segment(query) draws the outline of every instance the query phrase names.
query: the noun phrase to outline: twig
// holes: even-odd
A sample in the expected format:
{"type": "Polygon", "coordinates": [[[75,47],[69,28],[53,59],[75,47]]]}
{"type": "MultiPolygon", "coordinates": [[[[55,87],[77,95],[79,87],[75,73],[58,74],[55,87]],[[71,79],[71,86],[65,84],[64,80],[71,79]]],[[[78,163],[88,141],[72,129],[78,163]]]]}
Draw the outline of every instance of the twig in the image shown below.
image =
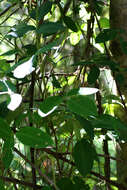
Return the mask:
{"type": "Polygon", "coordinates": [[[24,156],[21,152],[17,150],[18,149],[14,147],[14,149],[13,150],[21,157],[34,168],[36,169],[42,179],[44,178],[48,183],[49,185],[54,186],[55,190],[59,190],[59,189],[56,185],[55,183],[54,185],[54,183],[49,177],[42,173],[40,169],[36,166],[28,159],[27,160],[26,156],[24,156]]]}
{"type": "Polygon", "coordinates": [[[32,183],[20,180],[19,180],[15,178],[10,177],[0,176],[0,180],[1,179],[4,181],[8,182],[12,182],[14,184],[19,184],[29,187],[33,187],[31,188],[35,187],[37,189],[42,189],[43,186],[39,186],[39,185],[34,186],[34,184],[32,183]]]}

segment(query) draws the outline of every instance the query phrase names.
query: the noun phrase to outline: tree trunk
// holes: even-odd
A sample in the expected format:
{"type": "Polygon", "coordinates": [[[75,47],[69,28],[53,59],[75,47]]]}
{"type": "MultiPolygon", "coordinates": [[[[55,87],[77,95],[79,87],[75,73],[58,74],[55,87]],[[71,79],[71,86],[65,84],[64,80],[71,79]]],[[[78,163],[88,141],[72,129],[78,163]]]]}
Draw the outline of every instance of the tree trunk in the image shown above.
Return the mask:
{"type": "MultiPolygon", "coordinates": [[[[119,39],[121,38],[124,40],[122,41],[127,41],[127,0],[110,0],[110,27],[113,29],[121,29],[125,31],[123,33],[119,35],[117,39],[112,41],[111,44],[110,48],[113,55],[115,59],[120,65],[121,71],[122,69],[121,73],[124,78],[123,85],[121,86],[120,84],[120,88],[121,94],[125,96],[125,102],[127,99],[127,80],[126,71],[125,71],[127,67],[127,54],[125,54],[122,50],[121,46],[120,41],[119,39]]],[[[117,158],[123,161],[117,161],[117,172],[118,182],[123,184],[126,188],[127,186],[127,143],[120,143],[118,144],[117,145],[116,151],[117,153],[117,158]]],[[[127,123],[127,119],[126,118],[122,118],[120,119],[127,123]]],[[[127,118],[127,113],[126,116],[127,118]]]]}

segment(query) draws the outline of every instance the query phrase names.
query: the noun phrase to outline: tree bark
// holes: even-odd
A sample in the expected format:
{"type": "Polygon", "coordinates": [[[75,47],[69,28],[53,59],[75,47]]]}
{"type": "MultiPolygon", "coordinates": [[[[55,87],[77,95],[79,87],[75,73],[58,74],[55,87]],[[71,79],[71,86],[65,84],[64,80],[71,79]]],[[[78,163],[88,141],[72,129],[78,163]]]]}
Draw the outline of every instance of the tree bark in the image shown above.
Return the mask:
{"type": "MultiPolygon", "coordinates": [[[[120,40],[122,39],[127,42],[127,0],[110,0],[110,27],[113,29],[122,29],[124,33],[120,33],[116,39],[111,42],[110,48],[113,55],[116,61],[119,63],[120,67],[120,72],[121,74],[124,78],[123,85],[120,85],[120,90],[121,94],[125,96],[125,102],[126,104],[127,96],[127,80],[126,71],[125,71],[127,67],[127,54],[124,53],[121,47],[121,43],[120,40]]],[[[117,174],[118,182],[123,184],[126,188],[127,186],[127,143],[118,143],[116,149],[117,155],[118,160],[123,160],[121,161],[117,161],[117,174]]],[[[125,109],[126,115],[126,117],[124,118],[119,118],[122,120],[127,123],[127,118],[126,120],[127,114],[126,110],[125,109]]]]}

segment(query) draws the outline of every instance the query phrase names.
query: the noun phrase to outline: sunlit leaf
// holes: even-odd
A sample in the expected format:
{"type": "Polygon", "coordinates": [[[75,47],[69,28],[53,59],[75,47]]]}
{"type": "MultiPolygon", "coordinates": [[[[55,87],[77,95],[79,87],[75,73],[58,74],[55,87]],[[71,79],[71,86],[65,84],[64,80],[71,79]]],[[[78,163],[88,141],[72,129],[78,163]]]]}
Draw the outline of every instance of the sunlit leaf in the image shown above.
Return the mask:
{"type": "Polygon", "coordinates": [[[100,24],[101,28],[109,28],[110,27],[109,23],[109,19],[105,17],[106,18],[100,18],[100,24]]]}
{"type": "Polygon", "coordinates": [[[19,78],[23,78],[28,75],[32,73],[35,69],[35,67],[33,67],[34,57],[33,55],[29,60],[20,65],[15,68],[13,72],[14,76],[14,77],[19,78]]]}
{"type": "Polygon", "coordinates": [[[74,32],[72,34],[71,32],[70,39],[70,43],[73,45],[79,44],[78,43],[80,40],[80,33],[74,32]]]}
{"type": "Polygon", "coordinates": [[[19,140],[20,141],[25,145],[27,145],[34,148],[41,148],[53,145],[53,142],[50,136],[46,133],[45,133],[39,129],[38,128],[30,127],[23,127],[25,128],[21,128],[16,134],[16,136],[19,140]]]}

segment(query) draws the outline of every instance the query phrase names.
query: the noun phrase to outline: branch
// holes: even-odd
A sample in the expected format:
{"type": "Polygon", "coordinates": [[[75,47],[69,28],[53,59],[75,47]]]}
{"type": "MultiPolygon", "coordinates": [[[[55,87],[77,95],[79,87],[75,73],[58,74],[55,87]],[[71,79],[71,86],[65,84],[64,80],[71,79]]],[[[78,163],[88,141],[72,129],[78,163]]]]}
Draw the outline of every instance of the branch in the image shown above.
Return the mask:
{"type": "MultiPolygon", "coordinates": [[[[102,180],[103,180],[107,183],[109,184],[117,187],[121,190],[127,190],[123,185],[109,179],[108,179],[104,176],[100,175],[100,174],[93,171],[92,171],[89,173],[101,179],[102,180]]],[[[53,155],[56,159],[56,157],[64,161],[65,162],[66,162],[72,165],[73,166],[75,166],[75,163],[72,161],[71,161],[60,155],[55,153],[55,152],[49,149],[43,149],[43,151],[48,152],[46,153],[53,155]]]]}
{"type": "Polygon", "coordinates": [[[42,189],[42,186],[36,185],[36,186],[32,183],[24,181],[19,180],[15,178],[10,177],[12,178],[8,177],[0,176],[0,180],[1,179],[4,181],[8,182],[12,182],[14,184],[20,184],[28,187],[32,187],[33,189],[33,187],[37,189],[42,189]]]}
{"type": "Polygon", "coordinates": [[[47,183],[55,188],[55,190],[59,190],[59,189],[56,185],[47,175],[43,174],[39,168],[33,164],[30,160],[25,157],[27,156],[25,156],[19,151],[18,150],[18,149],[14,147],[14,149],[13,150],[22,158],[34,168],[35,168],[42,179],[44,178],[47,182],[47,183]]]}

